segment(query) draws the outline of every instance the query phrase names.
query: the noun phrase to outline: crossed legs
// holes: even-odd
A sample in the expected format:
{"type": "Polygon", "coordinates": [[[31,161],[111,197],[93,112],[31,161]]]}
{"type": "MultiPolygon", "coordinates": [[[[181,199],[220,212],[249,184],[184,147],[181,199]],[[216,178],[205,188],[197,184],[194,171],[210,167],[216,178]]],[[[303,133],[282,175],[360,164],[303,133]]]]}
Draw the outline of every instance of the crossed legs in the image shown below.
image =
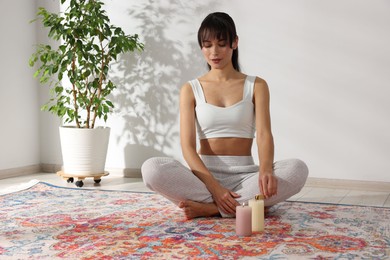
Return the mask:
{"type": "MultiPolygon", "coordinates": [[[[194,175],[191,170],[178,161],[171,158],[163,157],[151,158],[144,162],[141,169],[144,182],[148,188],[162,195],[181,208],[182,208],[187,218],[203,217],[212,216],[220,214],[224,217],[234,217],[220,212],[213,200],[212,196],[203,182],[194,175]]],[[[271,206],[287,199],[300,191],[304,185],[308,174],[308,169],[305,163],[297,159],[291,159],[287,160],[274,162],[274,173],[277,177],[278,181],[278,194],[265,200],[265,206],[271,206]]],[[[231,187],[225,187],[241,195],[237,200],[240,204],[246,202],[260,192],[258,184],[258,171],[251,173],[243,173],[242,178],[231,187]]],[[[224,185],[223,180],[221,180],[221,185],[224,185]]]]}

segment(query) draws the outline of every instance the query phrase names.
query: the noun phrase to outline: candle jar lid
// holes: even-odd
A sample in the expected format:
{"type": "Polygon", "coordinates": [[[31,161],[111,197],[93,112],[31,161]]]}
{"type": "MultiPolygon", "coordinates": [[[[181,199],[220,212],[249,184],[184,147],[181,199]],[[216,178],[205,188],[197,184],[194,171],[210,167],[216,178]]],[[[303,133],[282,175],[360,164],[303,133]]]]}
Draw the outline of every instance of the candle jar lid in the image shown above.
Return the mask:
{"type": "Polygon", "coordinates": [[[259,194],[255,196],[255,200],[264,200],[265,197],[263,196],[265,195],[259,194]]]}

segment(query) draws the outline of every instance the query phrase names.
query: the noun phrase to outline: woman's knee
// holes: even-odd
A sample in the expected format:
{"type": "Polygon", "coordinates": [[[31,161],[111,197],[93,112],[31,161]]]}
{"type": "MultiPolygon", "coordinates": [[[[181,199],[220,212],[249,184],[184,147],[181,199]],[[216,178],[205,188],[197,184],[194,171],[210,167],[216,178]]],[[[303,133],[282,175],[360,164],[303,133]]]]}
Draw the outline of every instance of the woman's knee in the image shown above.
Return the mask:
{"type": "Polygon", "coordinates": [[[299,190],[303,187],[306,182],[309,172],[308,166],[307,166],[305,162],[299,159],[291,159],[291,172],[292,172],[294,177],[298,183],[299,187],[299,190]]]}
{"type": "Polygon", "coordinates": [[[142,178],[147,187],[153,189],[154,184],[160,182],[161,178],[165,171],[167,165],[170,164],[175,161],[174,159],[166,157],[154,157],[148,159],[142,164],[141,168],[142,178]]]}
{"type": "Polygon", "coordinates": [[[275,172],[279,178],[286,180],[287,182],[296,187],[300,186],[299,189],[303,187],[305,183],[308,176],[308,168],[305,162],[299,159],[286,159],[288,160],[284,160],[276,162],[274,166],[275,168],[275,172]]]}
{"type": "Polygon", "coordinates": [[[308,167],[305,162],[299,159],[293,159],[293,163],[294,171],[298,174],[303,178],[306,179],[308,177],[308,173],[309,173],[308,167]]]}

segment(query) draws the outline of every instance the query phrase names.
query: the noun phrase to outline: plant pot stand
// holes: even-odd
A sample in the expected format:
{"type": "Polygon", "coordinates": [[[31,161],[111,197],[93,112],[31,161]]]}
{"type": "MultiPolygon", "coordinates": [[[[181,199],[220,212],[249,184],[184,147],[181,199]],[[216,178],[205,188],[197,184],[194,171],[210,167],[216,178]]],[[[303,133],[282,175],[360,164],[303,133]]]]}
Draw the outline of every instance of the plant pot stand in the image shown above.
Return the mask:
{"type": "Polygon", "coordinates": [[[83,180],[86,178],[93,178],[95,183],[100,183],[101,181],[101,177],[109,175],[108,171],[100,174],[77,176],[67,173],[62,172],[64,171],[58,171],[57,174],[58,175],[64,179],[69,183],[73,183],[75,178],[79,179],[75,182],[75,184],[77,187],[81,187],[84,185],[83,180]]]}

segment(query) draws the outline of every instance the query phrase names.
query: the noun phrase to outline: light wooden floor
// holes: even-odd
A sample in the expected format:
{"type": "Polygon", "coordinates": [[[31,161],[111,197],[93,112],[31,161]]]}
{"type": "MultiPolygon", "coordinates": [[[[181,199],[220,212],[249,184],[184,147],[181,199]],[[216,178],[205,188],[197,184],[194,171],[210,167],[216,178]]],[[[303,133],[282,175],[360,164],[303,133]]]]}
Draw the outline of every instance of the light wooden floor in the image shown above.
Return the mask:
{"type": "MultiPolygon", "coordinates": [[[[390,207],[390,190],[375,191],[371,188],[367,188],[351,189],[338,187],[336,188],[322,187],[317,183],[315,184],[308,182],[306,186],[297,194],[289,199],[291,201],[315,202],[326,203],[356,205],[386,207],[390,207]]],[[[119,176],[111,176],[111,175],[102,178],[101,184],[95,184],[94,181],[90,178],[85,179],[83,189],[97,189],[114,190],[137,191],[150,191],[145,186],[140,178],[126,178],[119,176]]],[[[68,187],[76,188],[75,184],[65,182],[65,180],[53,173],[42,173],[40,174],[36,174],[11,178],[3,179],[0,180],[0,191],[9,187],[28,182],[33,179],[43,181],[54,185],[68,187]]]]}

